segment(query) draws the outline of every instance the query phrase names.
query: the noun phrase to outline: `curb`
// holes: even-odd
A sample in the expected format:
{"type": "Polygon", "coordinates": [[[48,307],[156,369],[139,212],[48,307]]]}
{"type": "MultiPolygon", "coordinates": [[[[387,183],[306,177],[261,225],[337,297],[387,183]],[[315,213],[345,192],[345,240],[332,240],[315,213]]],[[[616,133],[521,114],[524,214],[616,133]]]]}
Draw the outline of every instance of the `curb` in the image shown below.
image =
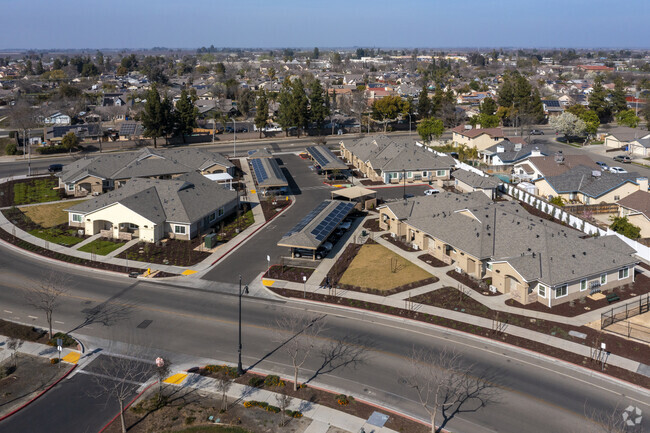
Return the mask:
{"type": "MultiPolygon", "coordinates": [[[[639,392],[648,393],[650,390],[642,387],[636,384],[583,366],[572,362],[557,358],[529,349],[504,342],[492,339],[479,335],[456,329],[450,328],[405,317],[400,317],[389,314],[367,310],[360,308],[294,297],[286,297],[279,294],[262,284],[265,290],[284,300],[291,300],[299,302],[308,303],[354,311],[366,314],[374,314],[389,319],[407,321],[419,325],[423,325],[437,329],[442,331],[461,334],[469,338],[484,342],[489,342],[498,345],[506,346],[513,350],[523,352],[533,357],[544,359],[551,362],[559,362],[578,369],[589,376],[597,376],[604,380],[610,380],[633,388],[639,392]]],[[[618,367],[636,374],[637,372],[618,367]]],[[[567,352],[575,353],[568,350],[564,350],[567,352]]],[[[526,340],[535,341],[531,340],[526,338],[526,340]]]]}
{"type": "Polygon", "coordinates": [[[295,203],[295,196],[291,202],[274,215],[269,219],[259,226],[251,233],[241,240],[235,245],[227,251],[221,256],[211,263],[209,267],[213,266],[222,259],[226,256],[230,254],[231,252],[242,244],[264,227],[270,222],[289,208],[295,203]]]}
{"type": "Polygon", "coordinates": [[[31,399],[21,406],[15,409],[9,413],[1,417],[0,416],[0,421],[1,421],[7,418],[21,410],[33,402],[40,397],[46,392],[48,391],[64,379],[78,366],[75,364],[61,377],[37,395],[31,399]]]}
{"type": "MultiPolygon", "coordinates": [[[[130,406],[148,390],[157,383],[157,381],[149,385],[138,394],[129,402],[124,406],[123,411],[124,412],[126,412],[130,406]]],[[[118,412],[105,426],[100,429],[98,433],[102,433],[103,432],[120,416],[120,412],[118,410],[118,412]]]]}

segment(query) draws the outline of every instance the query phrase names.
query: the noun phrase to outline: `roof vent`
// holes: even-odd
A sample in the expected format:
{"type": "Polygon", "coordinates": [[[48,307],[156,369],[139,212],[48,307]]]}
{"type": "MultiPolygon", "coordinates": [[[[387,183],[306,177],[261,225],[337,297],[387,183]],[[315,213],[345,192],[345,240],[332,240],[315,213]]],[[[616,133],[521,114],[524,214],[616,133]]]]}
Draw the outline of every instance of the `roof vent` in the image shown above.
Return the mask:
{"type": "Polygon", "coordinates": [[[515,143],[514,146],[514,150],[517,151],[521,151],[522,147],[522,144],[520,143],[515,143]]]}
{"type": "Polygon", "coordinates": [[[597,170],[593,170],[592,173],[592,177],[598,179],[601,177],[601,171],[597,170]]]}

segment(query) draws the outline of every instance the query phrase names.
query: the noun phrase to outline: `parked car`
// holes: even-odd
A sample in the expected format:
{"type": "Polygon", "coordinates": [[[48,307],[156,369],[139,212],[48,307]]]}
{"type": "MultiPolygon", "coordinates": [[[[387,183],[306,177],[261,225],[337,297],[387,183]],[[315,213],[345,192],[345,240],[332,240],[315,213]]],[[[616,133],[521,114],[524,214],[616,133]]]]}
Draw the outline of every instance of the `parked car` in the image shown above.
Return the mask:
{"type": "Polygon", "coordinates": [[[431,188],[433,189],[424,190],[424,195],[429,196],[440,193],[440,190],[431,188]]]}
{"type": "Polygon", "coordinates": [[[244,133],[248,132],[248,128],[240,127],[242,128],[237,128],[236,132],[240,133],[244,133]]]}
{"type": "Polygon", "coordinates": [[[544,135],[544,132],[542,130],[536,129],[534,129],[530,131],[530,135],[544,135]]]}
{"type": "Polygon", "coordinates": [[[350,229],[352,224],[352,222],[350,221],[344,221],[337,227],[339,228],[346,231],[350,229]]]}
{"type": "Polygon", "coordinates": [[[613,173],[623,174],[628,173],[626,170],[620,167],[611,167],[610,166],[609,171],[613,173]]]}
{"type": "Polygon", "coordinates": [[[601,169],[605,170],[609,170],[609,166],[605,163],[600,161],[597,161],[596,163],[601,169]]]}
{"type": "Polygon", "coordinates": [[[333,247],[333,244],[330,242],[325,242],[316,250],[307,249],[299,248],[293,248],[294,253],[294,257],[298,258],[305,257],[309,258],[313,257],[317,260],[321,260],[322,258],[326,257],[333,247]]]}
{"type": "Polygon", "coordinates": [[[227,133],[233,133],[234,131],[234,129],[232,127],[228,126],[226,126],[224,132],[227,133]]]}
{"type": "Polygon", "coordinates": [[[327,175],[327,180],[331,181],[338,180],[347,180],[348,178],[349,177],[342,173],[333,174],[335,173],[331,173],[327,175]]]}
{"type": "Polygon", "coordinates": [[[629,156],[625,155],[616,155],[613,159],[618,162],[627,163],[631,163],[632,159],[629,156]]]}
{"type": "Polygon", "coordinates": [[[59,172],[62,171],[63,167],[63,165],[61,164],[50,164],[48,168],[48,172],[53,173],[59,172]]]}

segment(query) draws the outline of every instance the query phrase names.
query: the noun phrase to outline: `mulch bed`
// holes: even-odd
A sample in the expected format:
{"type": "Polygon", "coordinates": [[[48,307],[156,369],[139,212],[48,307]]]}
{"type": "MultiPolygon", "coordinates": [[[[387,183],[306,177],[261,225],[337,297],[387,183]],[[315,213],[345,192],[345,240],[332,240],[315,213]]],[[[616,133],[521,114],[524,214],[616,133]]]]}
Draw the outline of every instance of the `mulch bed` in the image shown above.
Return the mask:
{"type": "Polygon", "coordinates": [[[169,265],[180,266],[192,266],[202,261],[211,255],[211,253],[193,250],[201,244],[201,236],[188,240],[169,239],[157,245],[153,243],[139,242],[117,256],[118,258],[169,265]]]}
{"type": "Polygon", "coordinates": [[[29,326],[18,324],[0,319],[0,335],[17,338],[24,341],[36,342],[38,343],[47,344],[48,340],[46,331],[41,329],[29,326]]]}
{"type": "Polygon", "coordinates": [[[235,212],[220,222],[215,226],[215,231],[217,234],[217,240],[222,243],[228,242],[248,227],[254,223],[254,217],[251,213],[248,223],[246,220],[245,216],[248,211],[250,211],[250,204],[245,202],[241,203],[241,209],[239,213],[235,212]]]}
{"type": "Polygon", "coordinates": [[[578,231],[577,229],[554,217],[520,200],[519,203],[526,211],[534,216],[547,220],[551,222],[554,222],[568,228],[578,231]]]}
{"type": "Polygon", "coordinates": [[[459,273],[452,269],[453,270],[448,271],[447,275],[465,285],[480,294],[484,296],[498,296],[502,294],[498,292],[494,293],[489,291],[489,286],[491,282],[489,278],[480,281],[464,273],[459,273]]]}
{"type": "MultiPolygon", "coordinates": [[[[376,411],[382,412],[390,416],[385,425],[386,427],[399,432],[427,433],[431,431],[430,427],[414,421],[398,416],[391,412],[379,410],[377,407],[360,402],[348,397],[349,404],[345,405],[341,405],[336,401],[337,394],[318,388],[314,388],[310,386],[304,386],[295,391],[293,388],[293,381],[283,380],[285,386],[267,386],[263,384],[258,388],[268,390],[274,392],[282,392],[292,397],[301,399],[315,404],[319,404],[363,419],[367,419],[376,411]]],[[[249,385],[250,379],[263,378],[267,376],[264,376],[248,372],[234,380],[240,384],[249,385]]]]}
{"type": "MultiPolygon", "coordinates": [[[[315,293],[307,293],[306,298],[311,300],[368,310],[416,320],[462,331],[496,340],[566,361],[597,371],[601,371],[601,365],[586,357],[538,342],[526,339],[474,325],[424,313],[357,300],[315,293]]],[[[646,388],[650,388],[650,378],[615,366],[606,365],[603,372],[612,376],[646,388]]],[[[281,296],[303,298],[303,292],[280,288],[273,287],[269,288],[281,296]]],[[[613,347],[608,344],[608,348],[612,348],[617,355],[625,356],[625,354],[617,351],[617,348],[613,347]]],[[[633,347],[628,340],[618,339],[624,341],[623,350],[627,344],[633,347]]],[[[603,334],[603,341],[608,341],[603,334]]],[[[649,355],[645,355],[646,362],[649,355]]]]}
{"type": "Polygon", "coordinates": [[[374,181],[367,179],[363,179],[359,181],[362,185],[367,186],[376,186],[385,185],[385,183],[381,181],[374,181]]]}
{"type": "Polygon", "coordinates": [[[448,266],[450,265],[436,258],[430,254],[427,254],[429,253],[418,256],[418,260],[419,259],[431,266],[439,268],[448,266]]]}
{"type": "Polygon", "coordinates": [[[265,278],[288,281],[292,282],[303,283],[303,276],[309,279],[311,275],[315,269],[299,267],[295,267],[276,265],[272,265],[263,276],[265,278]]]}
{"type": "Polygon", "coordinates": [[[364,222],[363,227],[364,228],[372,232],[379,232],[383,230],[379,227],[379,219],[374,218],[376,219],[369,219],[364,222]]]}
{"type": "Polygon", "coordinates": [[[511,299],[506,300],[505,304],[514,307],[566,317],[574,317],[592,310],[610,306],[614,308],[625,303],[628,300],[639,295],[650,293],[650,277],[643,274],[637,274],[635,278],[635,282],[622,290],[620,287],[614,290],[608,290],[606,291],[615,293],[619,296],[620,300],[613,303],[609,304],[606,298],[599,300],[594,300],[587,298],[584,301],[576,300],[575,305],[571,306],[570,302],[563,303],[550,308],[539,302],[535,302],[525,305],[511,299]],[[590,310],[585,310],[586,306],[590,310]]]}
{"type": "Polygon", "coordinates": [[[275,216],[280,213],[290,205],[292,200],[285,200],[283,196],[282,198],[276,198],[276,204],[273,204],[273,200],[260,199],[260,203],[266,221],[268,221],[275,216]]]}
{"type": "Polygon", "coordinates": [[[417,251],[409,245],[404,243],[401,241],[397,239],[397,237],[393,238],[390,233],[386,233],[388,234],[381,235],[381,238],[396,246],[405,251],[409,252],[413,252],[417,251]]]}

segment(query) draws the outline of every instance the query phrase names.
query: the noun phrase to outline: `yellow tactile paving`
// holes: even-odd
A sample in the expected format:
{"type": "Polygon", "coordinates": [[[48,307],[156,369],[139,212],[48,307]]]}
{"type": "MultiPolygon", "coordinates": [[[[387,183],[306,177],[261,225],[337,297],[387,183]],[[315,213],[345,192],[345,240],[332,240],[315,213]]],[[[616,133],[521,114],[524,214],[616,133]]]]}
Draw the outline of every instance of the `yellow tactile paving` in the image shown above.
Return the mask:
{"type": "Polygon", "coordinates": [[[171,384],[180,384],[187,376],[187,374],[182,373],[178,373],[169,377],[163,381],[163,382],[171,384]]]}
{"type": "Polygon", "coordinates": [[[77,364],[80,358],[80,353],[76,352],[71,352],[62,358],[62,362],[63,361],[73,364],[77,364]]]}
{"type": "Polygon", "coordinates": [[[264,286],[270,287],[274,285],[275,280],[263,279],[262,282],[264,286]]]}
{"type": "Polygon", "coordinates": [[[188,269],[184,271],[183,270],[182,275],[186,276],[191,275],[197,273],[197,271],[189,269],[188,269]]]}

